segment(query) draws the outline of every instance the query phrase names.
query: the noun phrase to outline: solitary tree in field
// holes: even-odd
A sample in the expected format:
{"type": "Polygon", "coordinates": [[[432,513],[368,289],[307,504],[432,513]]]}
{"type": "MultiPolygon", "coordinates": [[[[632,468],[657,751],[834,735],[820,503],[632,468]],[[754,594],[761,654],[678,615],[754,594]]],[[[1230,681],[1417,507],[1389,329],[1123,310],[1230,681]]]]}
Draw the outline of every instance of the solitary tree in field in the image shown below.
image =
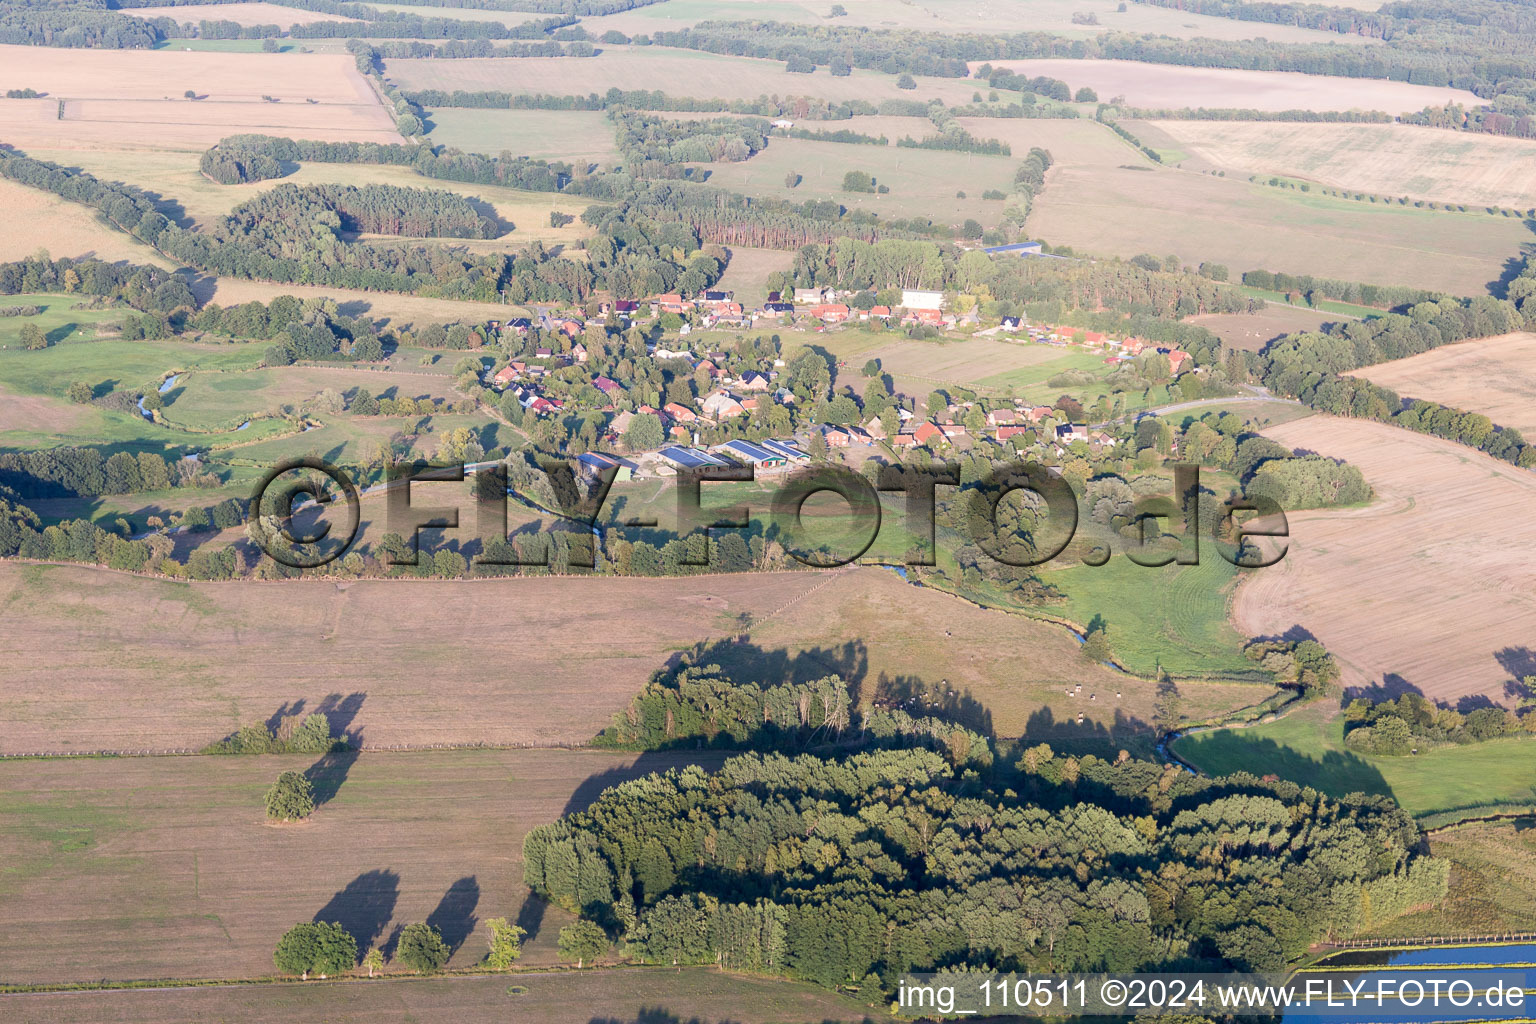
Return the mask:
{"type": "Polygon", "coordinates": [[[588,961],[595,961],[608,951],[610,944],[607,936],[601,927],[590,921],[580,920],[560,930],[558,941],[558,952],[561,958],[568,961],[575,961],[579,969],[588,961]]]}
{"type": "Polygon", "coordinates": [[[38,325],[33,323],[25,323],[20,327],[19,338],[24,348],[31,350],[47,348],[47,341],[46,336],[38,325]]]}
{"type": "Polygon", "coordinates": [[[313,788],[309,780],[301,772],[287,771],[281,774],[266,795],[266,807],[269,818],[282,821],[295,821],[308,817],[314,810],[313,788]]]}
{"type": "Polygon", "coordinates": [[[382,971],[384,964],[384,957],[382,951],[376,947],[369,950],[363,958],[362,965],[368,969],[370,979],[374,976],[377,971],[382,971]]]}
{"type": "Polygon", "coordinates": [[[88,383],[77,381],[69,385],[66,396],[73,402],[80,404],[89,403],[95,391],[88,383]]]}
{"type": "Polygon", "coordinates": [[[506,917],[490,918],[486,923],[490,933],[488,953],[486,959],[487,966],[503,970],[511,967],[521,954],[520,940],[526,935],[526,930],[518,926],[510,924],[506,917]]]}
{"type": "Polygon", "coordinates": [[[420,973],[431,973],[441,969],[449,959],[450,953],[437,928],[418,921],[405,927],[399,938],[396,953],[396,959],[420,973]]]}
{"type": "Polygon", "coordinates": [[[803,180],[802,175],[794,171],[790,171],[785,174],[784,183],[787,188],[796,188],[803,180]]]}
{"type": "Polygon", "coordinates": [[[340,974],[353,968],[356,962],[357,944],[355,938],[338,923],[320,923],[299,923],[281,937],[274,953],[274,963],[279,971],[289,974],[300,974],[306,981],[311,970],[323,978],[333,974],[340,974]]]}
{"type": "Polygon", "coordinates": [[[184,97],[189,100],[194,100],[197,98],[197,94],[195,90],[189,89],[184,92],[184,97]]]}
{"type": "Polygon", "coordinates": [[[918,87],[915,79],[910,73],[902,73],[898,78],[896,84],[898,88],[906,90],[914,90],[918,87]]]}

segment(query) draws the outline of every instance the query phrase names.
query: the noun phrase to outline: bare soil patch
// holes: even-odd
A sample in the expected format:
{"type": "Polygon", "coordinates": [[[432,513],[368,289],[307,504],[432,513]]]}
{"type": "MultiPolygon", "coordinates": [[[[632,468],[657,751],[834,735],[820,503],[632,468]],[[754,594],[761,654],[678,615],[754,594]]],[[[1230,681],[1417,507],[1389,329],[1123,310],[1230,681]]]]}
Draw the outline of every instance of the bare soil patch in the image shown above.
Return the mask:
{"type": "Polygon", "coordinates": [[[1412,689],[1453,704],[1464,698],[1511,702],[1506,683],[1536,669],[1531,637],[1536,633],[1536,567],[1521,554],[1536,545],[1536,521],[1529,512],[1536,497],[1536,475],[1447,441],[1374,422],[1315,415],[1264,431],[1278,442],[1356,464],[1379,495],[1367,508],[1291,513],[1289,553],[1279,564],[1251,574],[1238,592],[1232,613],[1239,630],[1249,635],[1279,635],[1298,627],[1316,636],[1340,659],[1347,688],[1412,689]]]}
{"type": "Polygon", "coordinates": [[[1407,358],[1365,368],[1353,374],[1394,390],[1406,398],[1422,398],[1487,415],[1498,425],[1520,429],[1527,437],[1536,436],[1536,334],[1523,332],[1457,343],[1407,358]]]}

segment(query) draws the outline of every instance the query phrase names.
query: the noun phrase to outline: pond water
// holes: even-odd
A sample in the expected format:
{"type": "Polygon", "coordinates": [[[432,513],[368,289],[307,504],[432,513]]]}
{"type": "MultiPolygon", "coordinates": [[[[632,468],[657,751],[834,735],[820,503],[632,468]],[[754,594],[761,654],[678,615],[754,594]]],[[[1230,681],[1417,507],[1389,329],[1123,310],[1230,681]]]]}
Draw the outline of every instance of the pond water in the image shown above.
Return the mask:
{"type": "Polygon", "coordinates": [[[1302,971],[1296,978],[1297,987],[1332,983],[1335,1005],[1288,1009],[1280,1019],[1287,1024],[1305,1021],[1325,1021],[1329,1024],[1405,1024],[1411,1022],[1515,1021],[1533,1018],[1530,995],[1521,1003],[1491,1005],[1485,993],[1493,987],[1536,989],[1536,969],[1524,965],[1536,964],[1536,943],[1507,945],[1463,945],[1411,950],[1382,949],[1347,951],[1326,959],[1319,966],[1359,966],[1359,971],[1302,971]],[[1458,1006],[1443,998],[1437,1006],[1428,995],[1438,981],[1442,992],[1459,991],[1458,1001],[1468,1002],[1466,992],[1475,993],[1468,1005],[1458,1006]],[[1384,1000],[1348,998],[1347,991],[1370,993],[1384,992],[1390,997],[1384,1000]],[[1410,1005],[1418,996],[1418,984],[1427,993],[1420,1005],[1410,1005]],[[1403,1002],[1390,996],[1403,991],[1403,1002]]]}

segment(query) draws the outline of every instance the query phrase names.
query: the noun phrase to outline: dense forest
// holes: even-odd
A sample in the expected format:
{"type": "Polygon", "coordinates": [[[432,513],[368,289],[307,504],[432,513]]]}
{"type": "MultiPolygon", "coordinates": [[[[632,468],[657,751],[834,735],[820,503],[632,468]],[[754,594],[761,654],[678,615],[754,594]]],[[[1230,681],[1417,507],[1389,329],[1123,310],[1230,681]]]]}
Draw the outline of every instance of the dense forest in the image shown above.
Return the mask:
{"type": "Polygon", "coordinates": [[[525,879],[537,893],[601,925],[633,957],[657,964],[711,964],[884,993],[904,971],[962,966],[1047,971],[1280,968],[1321,938],[1350,936],[1444,896],[1448,866],[1421,855],[1413,821],[1386,798],[1358,796],[1335,800],[1294,784],[1242,775],[1212,781],[1123,754],[1115,761],[1059,754],[1045,744],[1016,749],[1004,760],[928,750],[926,738],[909,749],[871,750],[834,677],[798,685],[760,686],[703,671],[696,699],[642,697],[626,722],[649,733],[730,732],[778,749],[789,736],[815,753],[751,753],[731,759],[713,774],[697,766],[627,782],[607,791],[591,807],[531,832],[524,842],[525,879]],[[772,722],[746,724],[753,709],[772,722]]]}

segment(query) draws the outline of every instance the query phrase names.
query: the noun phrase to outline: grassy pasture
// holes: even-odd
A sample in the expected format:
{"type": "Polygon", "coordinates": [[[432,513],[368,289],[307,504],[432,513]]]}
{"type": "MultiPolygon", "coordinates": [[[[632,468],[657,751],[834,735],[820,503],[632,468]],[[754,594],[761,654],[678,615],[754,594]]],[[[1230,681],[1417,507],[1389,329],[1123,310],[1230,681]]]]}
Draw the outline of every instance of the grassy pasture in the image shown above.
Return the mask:
{"type": "Polygon", "coordinates": [[[920,77],[916,91],[896,89],[896,77],[873,71],[856,70],[850,77],[833,78],[824,67],[812,76],[787,73],[782,62],[735,57],[661,47],[604,46],[599,57],[574,59],[562,57],[505,59],[485,58],[446,60],[420,59],[393,59],[386,61],[386,74],[403,89],[498,90],[514,93],[602,94],[609,88],[659,88],[666,92],[695,97],[754,100],[763,95],[813,95],[832,100],[943,99],[948,105],[969,102],[976,84],[967,80],[920,77]]]}
{"type": "Polygon", "coordinates": [[[1536,740],[1528,736],[1507,737],[1476,744],[1433,749],[1410,757],[1379,757],[1359,754],[1344,747],[1343,719],[1325,704],[1315,704],[1262,726],[1194,733],[1175,742],[1175,751],[1213,776],[1242,770],[1261,775],[1269,772],[1338,797],[1356,791],[1389,795],[1415,816],[1504,803],[1528,806],[1536,797],[1536,740]]]}
{"type": "MultiPolygon", "coordinates": [[[[13,761],[0,762],[0,857],[0,906],[15,924],[0,940],[7,983],[80,980],[80,965],[90,963],[92,979],[247,977],[271,974],[275,941],[293,922],[341,919],[366,947],[385,943],[395,927],[431,918],[456,950],[451,966],[472,966],[486,951],[484,919],[495,916],[539,918],[522,962],[535,966],[555,964],[556,935],[570,914],[529,901],[522,879],[522,839],[528,830],[586,804],[611,784],[694,761],[691,755],[474,749],[314,756],[229,756],[13,761]],[[262,802],[265,789],[284,770],[308,771],[325,800],[309,821],[283,826],[268,824],[262,802]]],[[[705,763],[718,764],[722,755],[704,753],[705,763]]]]}
{"type": "MultiPolygon", "coordinates": [[[[993,67],[1008,68],[1029,77],[1044,75],[1064,80],[1074,90],[1084,86],[1092,87],[1103,100],[1123,95],[1129,105],[1148,108],[1213,106],[1281,110],[1292,109],[1333,110],[1345,109],[1380,110],[1393,114],[1417,111],[1428,105],[1440,106],[1448,102],[1475,104],[1473,93],[1446,87],[1433,87],[1381,80],[1349,79],[1344,86],[1339,78],[1298,73],[1186,67],[1117,60],[1046,58],[992,61],[993,67]]],[[[1254,26],[1257,34],[1267,36],[1268,26],[1254,26]]],[[[1327,33],[1329,40],[1339,41],[1345,37],[1327,33]]]]}
{"type": "Polygon", "coordinates": [[[1434,700],[1453,704],[1473,696],[1508,702],[1507,682],[1527,673],[1536,615],[1527,597],[1536,586],[1536,574],[1528,560],[1509,556],[1536,543],[1536,526],[1528,512],[1536,492],[1536,476],[1459,445],[1385,424],[1315,415],[1265,431],[1280,443],[1356,464],[1377,493],[1377,500],[1366,507],[1289,513],[1289,551],[1279,564],[1249,574],[1233,605],[1234,622],[1245,635],[1279,635],[1298,627],[1316,635],[1340,661],[1345,687],[1412,686],[1434,700]]]}
{"type": "Polygon", "coordinates": [[[1049,569],[1042,574],[1045,581],[1059,587],[1067,597],[1065,604],[1045,610],[1085,626],[1097,616],[1107,623],[1109,643],[1118,661],[1133,671],[1150,675],[1162,668],[1174,676],[1252,672],[1255,666],[1240,653],[1244,638],[1229,623],[1228,608],[1238,572],[1207,543],[1202,546],[1199,566],[1142,567],[1117,552],[1103,567],[1081,564],[1049,569]]]}
{"type": "Polygon", "coordinates": [[[867,1019],[872,1009],[850,998],[810,984],[695,968],[671,969],[657,968],[439,978],[378,980],[349,984],[317,983],[3,996],[5,1008],[22,1024],[204,1024],[211,1020],[238,1020],[252,1024],[290,1024],[295,1020],[347,1020],[362,1016],[379,1024],[413,1024],[426,1020],[450,1020],[470,1024],[500,1024],[510,1018],[561,1024],[589,1024],[594,1020],[656,1024],[686,1019],[697,1024],[765,1024],[782,1021],[857,1021],[867,1019]],[[514,985],[527,989],[522,995],[507,991],[514,985]]]}
{"type": "Polygon", "coordinates": [[[613,127],[602,111],[567,111],[434,108],[426,110],[430,143],[452,146],[470,152],[497,155],[504,151],[540,159],[599,164],[617,160],[613,127]]]}
{"type": "Polygon", "coordinates": [[[730,261],[716,288],[732,291],[736,300],[745,306],[761,304],[767,298],[766,278],[772,272],[791,269],[794,257],[792,252],[738,246],[730,248],[730,261]]]}
{"type": "Polygon", "coordinates": [[[442,414],[429,417],[369,417],[333,416],[322,426],[300,433],[264,440],[257,440],[221,451],[223,457],[268,465],[292,458],[314,454],[341,466],[365,466],[373,462],[398,439],[409,442],[407,446],[412,457],[426,458],[434,454],[445,434],[460,427],[468,428],[479,439],[486,450],[515,443],[516,435],[512,428],[499,424],[483,415],[442,414]],[[425,425],[415,433],[418,424],[425,425]]]}
{"type": "Polygon", "coordinates": [[[948,152],[786,139],[774,139],[767,148],[746,162],[708,164],[710,184],[751,195],[792,199],[799,202],[817,198],[833,199],[852,209],[872,209],[885,218],[930,218],[937,222],[957,225],[969,217],[989,226],[1001,219],[1004,203],[980,199],[986,189],[1009,190],[1018,158],[948,152]],[[842,187],[844,175],[850,171],[864,171],[892,190],[884,195],[845,192],[842,187]],[[785,175],[793,171],[804,178],[797,188],[786,188],[785,175]],[[967,198],[958,198],[956,192],[965,190],[967,198]]]}
{"type": "Polygon", "coordinates": [[[1340,188],[1420,199],[1528,208],[1536,204],[1536,141],[1396,124],[1313,124],[1193,121],[1158,121],[1150,124],[1214,166],[1245,174],[1289,175],[1340,188]]]}
{"type": "Polygon", "coordinates": [[[1460,408],[1481,412],[1502,426],[1518,428],[1528,437],[1536,433],[1536,373],[1531,365],[1536,356],[1536,334],[1516,333],[1453,344],[1408,358],[1365,368],[1353,374],[1394,390],[1404,397],[1431,399],[1460,408]]]}
{"type": "Polygon", "coordinates": [[[171,422],[200,429],[216,429],[236,425],[256,414],[278,412],[282,405],[299,406],[325,389],[344,394],[356,388],[366,388],[377,396],[452,399],[458,397],[448,378],[440,374],[383,373],[347,367],[304,366],[257,369],[235,373],[197,373],[180,380],[165,396],[169,400],[163,415],[171,422]]]}

